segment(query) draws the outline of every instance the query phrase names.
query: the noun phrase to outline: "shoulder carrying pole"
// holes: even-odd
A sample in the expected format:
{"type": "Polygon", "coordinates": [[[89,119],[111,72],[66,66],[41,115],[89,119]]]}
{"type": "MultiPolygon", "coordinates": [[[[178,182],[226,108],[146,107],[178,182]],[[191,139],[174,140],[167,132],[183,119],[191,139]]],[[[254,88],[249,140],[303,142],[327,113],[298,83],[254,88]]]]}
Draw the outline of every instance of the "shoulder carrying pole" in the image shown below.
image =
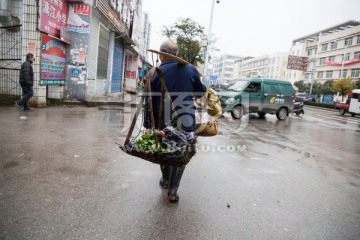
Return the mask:
{"type": "Polygon", "coordinates": [[[143,106],[143,104],[147,90],[148,86],[146,85],[143,92],[141,96],[140,102],[133,117],[131,125],[126,138],[124,145],[127,146],[129,142],[133,131],[139,114],[141,109],[143,106]]]}

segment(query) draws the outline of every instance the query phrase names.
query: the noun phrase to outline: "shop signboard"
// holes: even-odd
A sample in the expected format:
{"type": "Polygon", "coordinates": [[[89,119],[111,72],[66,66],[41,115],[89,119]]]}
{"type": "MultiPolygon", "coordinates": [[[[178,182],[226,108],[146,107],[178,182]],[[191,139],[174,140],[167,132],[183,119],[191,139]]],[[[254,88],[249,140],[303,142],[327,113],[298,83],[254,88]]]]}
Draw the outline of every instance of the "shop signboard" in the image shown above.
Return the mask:
{"type": "Polygon", "coordinates": [[[126,11],[131,8],[130,7],[128,2],[127,1],[115,0],[110,0],[106,1],[96,1],[96,6],[97,10],[105,16],[119,32],[125,33],[128,37],[130,34],[129,28],[130,24],[130,11],[126,11]]]}
{"type": "Polygon", "coordinates": [[[61,26],[66,27],[67,20],[68,16],[68,3],[64,0],[43,0],[41,1],[40,12],[40,22],[39,27],[40,31],[47,33],[55,37],[60,38],[60,30],[61,26]]]}
{"type": "Polygon", "coordinates": [[[56,39],[49,36],[43,34],[41,40],[41,63],[40,80],[40,84],[45,85],[61,85],[65,84],[65,74],[66,52],[66,44],[56,39]]]}
{"type": "Polygon", "coordinates": [[[133,19],[133,24],[132,35],[132,39],[136,46],[138,46],[140,45],[141,33],[141,19],[136,12],[135,14],[134,12],[133,19]]]}
{"type": "Polygon", "coordinates": [[[134,55],[128,54],[125,57],[125,90],[129,92],[136,92],[138,74],[138,70],[137,61],[138,57],[134,55]]]}
{"type": "Polygon", "coordinates": [[[91,5],[85,4],[72,4],[70,5],[69,6],[69,14],[67,24],[67,28],[69,31],[89,34],[90,32],[90,19],[91,5]]]}
{"type": "Polygon", "coordinates": [[[308,58],[307,57],[303,57],[290,55],[289,54],[288,61],[287,69],[298,70],[305,71],[307,66],[308,60],[308,58]]]}

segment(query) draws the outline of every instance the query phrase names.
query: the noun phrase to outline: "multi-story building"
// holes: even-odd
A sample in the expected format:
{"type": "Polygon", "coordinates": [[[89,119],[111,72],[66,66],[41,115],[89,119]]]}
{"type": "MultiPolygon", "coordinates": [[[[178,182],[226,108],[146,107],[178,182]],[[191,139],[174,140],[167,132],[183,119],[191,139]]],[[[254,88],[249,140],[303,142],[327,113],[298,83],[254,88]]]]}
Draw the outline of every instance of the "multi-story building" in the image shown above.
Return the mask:
{"type": "Polygon", "coordinates": [[[245,76],[254,75],[268,78],[279,79],[286,79],[286,72],[288,53],[284,52],[279,52],[281,53],[270,54],[252,58],[240,61],[237,61],[235,65],[236,65],[234,73],[235,78],[240,78],[245,76]]]}
{"type": "Polygon", "coordinates": [[[233,75],[234,79],[238,79],[238,78],[242,77],[240,73],[241,73],[241,64],[242,62],[253,58],[253,57],[248,56],[250,57],[246,57],[239,60],[236,60],[234,64],[233,75]]]}
{"type": "Polygon", "coordinates": [[[143,13],[142,16],[142,36],[140,46],[140,54],[144,56],[146,61],[149,61],[149,58],[147,52],[147,48],[148,50],[150,45],[151,29],[151,24],[149,20],[149,14],[147,13],[143,13]]]}
{"type": "Polygon", "coordinates": [[[353,80],[359,80],[360,74],[360,22],[356,21],[347,21],[312,34],[293,40],[290,54],[299,56],[308,57],[308,63],[305,71],[289,70],[287,75],[293,82],[298,80],[311,81],[316,80],[321,82],[338,79],[344,77],[349,77],[353,80]]]}
{"type": "Polygon", "coordinates": [[[225,54],[217,58],[214,58],[213,63],[213,75],[217,76],[218,81],[221,81],[226,82],[234,79],[234,70],[235,62],[239,60],[241,60],[245,57],[234,55],[225,54]]]}

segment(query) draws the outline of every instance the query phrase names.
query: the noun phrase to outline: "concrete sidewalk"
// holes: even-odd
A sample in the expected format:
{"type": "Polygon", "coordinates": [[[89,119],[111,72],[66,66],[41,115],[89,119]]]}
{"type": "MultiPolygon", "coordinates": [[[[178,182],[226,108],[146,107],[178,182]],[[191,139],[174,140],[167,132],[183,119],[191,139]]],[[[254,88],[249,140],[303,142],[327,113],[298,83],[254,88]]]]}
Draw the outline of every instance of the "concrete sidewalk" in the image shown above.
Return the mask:
{"type": "MultiPolygon", "coordinates": [[[[142,92],[132,94],[125,92],[127,93],[108,94],[110,95],[90,98],[84,101],[75,100],[53,99],[49,99],[50,104],[49,102],[46,107],[58,105],[85,105],[89,107],[96,107],[109,105],[114,106],[121,106],[136,107],[139,105],[142,93],[142,92]]],[[[0,106],[15,106],[15,101],[2,101],[0,98],[0,106]]],[[[19,96],[16,100],[20,99],[19,96]]]]}
{"type": "Polygon", "coordinates": [[[127,106],[136,107],[140,103],[140,99],[142,94],[142,92],[138,92],[140,93],[134,94],[126,93],[116,94],[98,97],[91,98],[85,101],[85,104],[90,107],[94,107],[108,105],[123,106],[127,106]]]}

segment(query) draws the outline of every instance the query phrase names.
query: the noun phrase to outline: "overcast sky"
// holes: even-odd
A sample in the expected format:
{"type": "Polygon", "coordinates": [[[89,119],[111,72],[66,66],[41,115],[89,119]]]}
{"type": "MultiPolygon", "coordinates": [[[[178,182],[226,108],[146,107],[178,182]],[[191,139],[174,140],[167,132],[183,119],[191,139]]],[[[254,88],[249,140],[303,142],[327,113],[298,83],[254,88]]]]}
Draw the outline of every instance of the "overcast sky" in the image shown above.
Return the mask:
{"type": "MultiPolygon", "coordinates": [[[[257,56],[290,50],[292,40],[349,20],[353,20],[360,21],[360,0],[220,0],[219,4],[215,4],[212,32],[218,40],[216,44],[221,53],[226,53],[247,56],[257,56]]],[[[158,49],[162,41],[166,39],[161,34],[161,30],[164,25],[171,25],[176,22],[180,18],[190,18],[205,27],[205,34],[207,35],[209,26],[211,5],[213,0],[143,0],[143,11],[149,13],[150,20],[152,24],[152,30],[150,43],[150,47],[154,49],[158,49]]]]}

